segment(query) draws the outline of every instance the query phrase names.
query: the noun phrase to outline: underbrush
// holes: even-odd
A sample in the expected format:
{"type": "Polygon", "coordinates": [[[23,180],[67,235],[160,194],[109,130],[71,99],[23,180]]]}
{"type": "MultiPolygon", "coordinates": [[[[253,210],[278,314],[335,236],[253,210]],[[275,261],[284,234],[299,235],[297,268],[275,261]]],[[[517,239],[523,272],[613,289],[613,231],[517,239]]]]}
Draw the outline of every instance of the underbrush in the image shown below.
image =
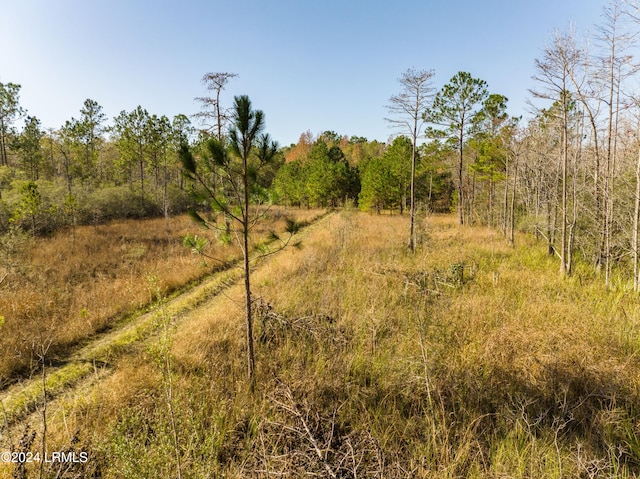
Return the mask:
{"type": "Polygon", "coordinates": [[[274,256],[255,273],[257,385],[253,393],[247,384],[240,288],[231,290],[174,325],[161,362],[155,344],[120,362],[114,375],[83,400],[69,405],[64,420],[49,430],[61,448],[74,437],[90,454],[91,473],[107,477],[352,477],[371,478],[636,477],[640,472],[640,361],[638,357],[640,316],[635,295],[604,291],[597,284],[559,279],[553,258],[546,257],[544,247],[523,236],[517,238],[516,249],[491,229],[458,227],[451,217],[432,216],[426,221],[425,242],[414,255],[405,250],[406,218],[373,216],[348,212],[333,216],[328,223],[306,235],[301,248],[274,256]]]}

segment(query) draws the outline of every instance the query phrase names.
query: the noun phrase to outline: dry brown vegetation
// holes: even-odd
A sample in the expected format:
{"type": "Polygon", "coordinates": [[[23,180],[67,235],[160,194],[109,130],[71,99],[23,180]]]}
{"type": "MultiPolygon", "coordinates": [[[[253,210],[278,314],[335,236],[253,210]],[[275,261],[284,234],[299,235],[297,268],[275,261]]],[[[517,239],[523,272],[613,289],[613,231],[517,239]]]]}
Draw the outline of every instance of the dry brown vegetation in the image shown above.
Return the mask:
{"type": "Polygon", "coordinates": [[[72,467],[66,477],[209,477],[326,477],[373,478],[636,477],[640,472],[640,313],[637,297],[623,285],[606,292],[589,273],[579,271],[569,280],[559,279],[555,259],[546,255],[545,247],[526,236],[517,236],[515,249],[493,229],[460,227],[451,216],[431,216],[421,227],[424,244],[412,255],[405,248],[407,219],[345,212],[331,216],[305,233],[302,250],[290,249],[272,257],[254,273],[257,321],[257,390],[252,394],[246,380],[241,288],[235,287],[181,318],[163,318],[171,335],[150,339],[146,347],[119,360],[114,374],[87,393],[65,401],[50,418],[50,447],[90,451],[90,462],[72,467]]]}
{"type": "MultiPolygon", "coordinates": [[[[95,227],[85,226],[56,233],[53,237],[33,239],[15,232],[5,237],[0,259],[0,307],[2,330],[0,337],[0,387],[20,375],[31,374],[43,348],[48,348],[47,355],[50,361],[64,358],[75,345],[107,329],[152,301],[154,292],[146,278],[157,277],[162,294],[169,294],[241,257],[236,241],[226,246],[216,240],[216,231],[200,229],[187,215],[167,219],[131,220],[116,221],[95,227]],[[205,261],[182,244],[182,238],[186,233],[196,234],[209,240],[208,254],[217,259],[205,261]]],[[[283,230],[285,211],[273,208],[263,223],[255,229],[254,241],[265,241],[269,229],[283,230]]],[[[319,210],[289,211],[301,222],[319,215],[319,210]]]]}

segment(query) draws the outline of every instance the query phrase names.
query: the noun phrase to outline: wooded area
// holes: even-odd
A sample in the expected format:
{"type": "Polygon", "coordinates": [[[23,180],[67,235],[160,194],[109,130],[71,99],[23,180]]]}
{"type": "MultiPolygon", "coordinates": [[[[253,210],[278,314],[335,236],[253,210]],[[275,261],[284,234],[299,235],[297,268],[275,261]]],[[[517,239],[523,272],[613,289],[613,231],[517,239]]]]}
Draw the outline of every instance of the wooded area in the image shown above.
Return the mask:
{"type": "MultiPolygon", "coordinates": [[[[400,80],[402,91],[388,100],[389,120],[399,134],[387,143],[327,131],[317,134],[304,132],[297,143],[278,149],[275,159],[259,171],[249,199],[254,202],[311,207],[338,207],[349,203],[368,211],[410,213],[413,228],[414,205],[420,212],[457,212],[460,224],[484,224],[501,229],[512,241],[515,228],[545,239],[550,253],[558,256],[560,274],[572,274],[578,261],[600,271],[606,284],[631,279],[636,290],[640,288],[639,232],[640,212],[640,104],[635,86],[637,67],[632,54],[640,14],[634,7],[615,1],[605,8],[602,22],[595,34],[582,38],[574,31],[556,32],[535,62],[536,87],[530,91],[534,116],[527,120],[507,115],[508,99],[468,72],[460,71],[439,89],[432,83],[434,71],[406,71],[400,80]]],[[[58,128],[44,128],[37,117],[26,113],[20,104],[20,84],[0,83],[0,231],[4,233],[16,227],[35,234],[118,218],[158,216],[181,212],[196,205],[190,192],[194,184],[182,175],[178,152],[187,143],[198,160],[206,155],[206,144],[213,136],[224,145],[229,117],[224,91],[236,73],[207,73],[202,80],[210,96],[196,98],[203,110],[190,116],[180,115],[170,119],[138,107],[108,120],[97,102],[87,98],[78,115],[58,128]]],[[[211,189],[216,195],[223,176],[214,164],[208,173],[211,189]]]]}

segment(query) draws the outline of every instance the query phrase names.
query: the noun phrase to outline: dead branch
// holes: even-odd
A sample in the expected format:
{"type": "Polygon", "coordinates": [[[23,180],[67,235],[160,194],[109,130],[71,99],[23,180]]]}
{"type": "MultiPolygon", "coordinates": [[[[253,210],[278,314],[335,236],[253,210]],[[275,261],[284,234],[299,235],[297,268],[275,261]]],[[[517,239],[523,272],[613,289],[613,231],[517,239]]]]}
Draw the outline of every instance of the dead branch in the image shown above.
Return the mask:
{"type": "Polygon", "coordinates": [[[305,435],[328,474],[333,478],[337,478],[337,474],[333,470],[326,460],[326,451],[323,453],[316,439],[310,429],[305,417],[295,405],[290,388],[287,387],[284,392],[288,404],[281,401],[276,401],[276,403],[279,407],[288,412],[298,419],[304,429],[305,435]]]}

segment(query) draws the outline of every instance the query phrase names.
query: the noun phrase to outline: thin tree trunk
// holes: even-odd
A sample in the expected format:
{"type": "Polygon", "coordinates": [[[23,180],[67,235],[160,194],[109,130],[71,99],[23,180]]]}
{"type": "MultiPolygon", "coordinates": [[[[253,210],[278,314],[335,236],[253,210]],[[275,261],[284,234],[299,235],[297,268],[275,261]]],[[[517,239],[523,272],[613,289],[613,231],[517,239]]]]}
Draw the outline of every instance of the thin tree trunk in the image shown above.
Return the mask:
{"type": "Polygon", "coordinates": [[[503,213],[503,229],[502,227],[503,234],[506,238],[508,223],[508,206],[509,178],[509,156],[507,152],[505,155],[505,183],[503,213]]]}
{"type": "Polygon", "coordinates": [[[408,246],[411,251],[415,251],[416,245],[415,222],[415,161],[415,142],[414,144],[412,154],[411,176],[410,197],[410,229],[409,242],[408,246]]]}
{"type": "Polygon", "coordinates": [[[572,218],[570,226],[569,224],[568,244],[567,273],[571,274],[572,270],[573,248],[575,231],[575,227],[577,223],[578,215],[577,173],[578,169],[578,162],[580,161],[582,150],[582,141],[584,133],[584,121],[582,119],[579,124],[578,133],[576,137],[577,142],[575,152],[573,156],[573,164],[571,184],[572,190],[571,194],[572,198],[572,218]]]}
{"type": "Polygon", "coordinates": [[[6,138],[4,120],[3,118],[0,118],[0,166],[8,166],[8,159],[6,147],[6,138]]]}
{"type": "Polygon", "coordinates": [[[255,357],[254,352],[253,329],[252,304],[251,295],[249,245],[249,196],[248,173],[248,151],[243,157],[243,190],[244,200],[242,221],[243,237],[244,282],[245,292],[245,300],[247,335],[247,345],[248,375],[252,392],[255,384],[255,357]]]}
{"type": "Polygon", "coordinates": [[[615,101],[616,103],[613,122],[613,141],[611,157],[611,166],[609,176],[609,193],[608,197],[607,226],[607,232],[606,257],[607,261],[606,266],[606,286],[609,286],[611,281],[612,262],[611,253],[611,241],[614,212],[614,197],[612,193],[615,189],[617,154],[618,132],[618,123],[620,107],[620,91],[619,87],[620,81],[620,71],[615,78],[615,101]]]}
{"type": "Polygon", "coordinates": [[[433,171],[430,171],[429,183],[428,196],[428,207],[429,211],[432,211],[432,200],[433,180],[433,171]]]}
{"type": "Polygon", "coordinates": [[[410,231],[408,247],[412,252],[415,251],[416,245],[415,220],[415,183],[416,161],[417,138],[418,120],[417,112],[419,111],[418,97],[416,97],[416,101],[413,130],[412,141],[411,173],[410,196],[410,231]]]}
{"type": "Polygon", "coordinates": [[[471,182],[471,188],[470,197],[468,203],[468,225],[473,226],[475,199],[476,175],[475,170],[473,172],[471,182]]]}
{"type": "MultiPolygon", "coordinates": [[[[596,217],[601,210],[601,196],[600,175],[601,165],[600,150],[597,127],[596,125],[594,116],[589,107],[587,109],[590,124],[593,134],[593,145],[595,161],[594,172],[594,201],[595,213],[596,217]]],[[[596,268],[600,268],[602,261],[602,251],[599,251],[596,260],[596,268]]],[[[596,235],[595,242],[596,240],[596,248],[600,248],[600,238],[596,235]]]]}
{"type": "Polygon", "coordinates": [[[459,153],[458,176],[458,190],[459,196],[458,200],[459,218],[459,224],[462,225],[464,224],[464,206],[463,183],[463,130],[461,129],[459,133],[459,153]]]}
{"type": "Polygon", "coordinates": [[[610,224],[610,199],[611,187],[610,183],[611,177],[611,166],[613,150],[614,107],[613,103],[614,99],[615,61],[615,30],[612,35],[612,39],[609,59],[608,70],[609,75],[608,80],[609,81],[608,100],[607,148],[605,169],[604,188],[604,195],[602,209],[602,255],[604,259],[605,273],[605,286],[608,287],[610,280],[610,266],[609,262],[610,250],[609,228],[610,224]]]}
{"type": "Polygon", "coordinates": [[[140,174],[141,196],[141,203],[143,206],[144,200],[144,164],[141,150],[139,153],[139,168],[140,174]]]}
{"type": "Polygon", "coordinates": [[[489,227],[493,227],[493,214],[494,192],[494,183],[493,178],[490,178],[489,183],[489,191],[488,214],[488,218],[487,222],[489,227]]]}
{"type": "Polygon", "coordinates": [[[562,206],[561,219],[562,223],[561,228],[561,256],[560,273],[563,277],[567,275],[567,258],[568,254],[567,247],[567,233],[568,211],[567,190],[568,168],[568,125],[567,98],[563,98],[563,114],[562,137],[562,206]]]}
{"type": "Polygon", "coordinates": [[[168,201],[167,192],[168,182],[167,159],[167,154],[165,149],[164,153],[163,174],[163,213],[165,220],[165,228],[168,232],[169,227],[168,224],[168,201]]]}
{"type": "Polygon", "coordinates": [[[639,250],[639,239],[640,207],[640,145],[638,148],[636,168],[636,180],[635,201],[633,225],[633,233],[632,244],[633,256],[634,278],[634,290],[637,294],[640,290],[640,273],[639,250]]]}
{"type": "Polygon", "coordinates": [[[515,208],[516,190],[518,170],[518,156],[517,152],[514,156],[514,164],[513,185],[513,189],[511,199],[510,212],[509,227],[510,231],[509,236],[509,241],[511,246],[514,246],[514,227],[515,219],[514,221],[515,208]]]}

